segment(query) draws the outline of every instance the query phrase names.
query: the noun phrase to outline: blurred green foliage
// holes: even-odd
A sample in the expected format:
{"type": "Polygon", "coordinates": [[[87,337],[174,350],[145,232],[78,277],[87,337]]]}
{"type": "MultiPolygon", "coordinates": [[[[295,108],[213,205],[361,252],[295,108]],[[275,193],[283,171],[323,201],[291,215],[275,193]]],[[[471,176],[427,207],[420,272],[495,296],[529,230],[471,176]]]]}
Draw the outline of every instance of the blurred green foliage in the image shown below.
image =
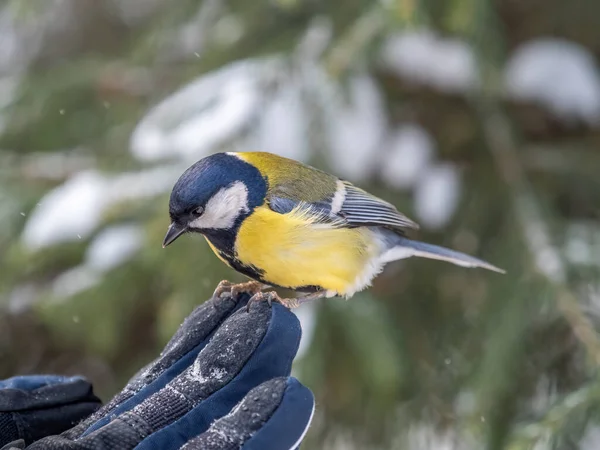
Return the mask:
{"type": "MultiPolygon", "coordinates": [[[[508,271],[504,277],[419,259],[391,265],[372,288],[347,302],[336,298],[320,302],[311,313],[314,329],[307,352],[296,362],[295,372],[317,397],[317,412],[305,448],[520,449],[598,448],[599,346],[596,332],[600,315],[600,207],[600,125],[578,122],[566,124],[537,103],[505,98],[501,84],[505,60],[520,44],[539,37],[559,37],[578,43],[596,58],[600,55],[599,5],[596,1],[528,0],[427,0],[318,2],[311,0],[250,1],[198,0],[135,2],[103,0],[73,0],[61,2],[8,2],[3,8],[23,30],[18,39],[39,39],[24,68],[3,73],[6,83],[17,81],[1,111],[0,160],[0,378],[19,373],[85,373],[106,400],[140,367],[156,355],[192,308],[209,297],[219,279],[242,279],[221,264],[199,237],[165,251],[159,246],[167,225],[168,194],[118,202],[106,210],[94,230],[80,239],[35,250],[28,249],[21,238],[27,222],[43,196],[79,172],[95,169],[110,176],[147,169],[156,163],[134,158],[129,150],[131,133],[150,108],[191,80],[238,60],[280,55],[291,70],[301,65],[302,45],[316,24],[326,23],[329,36],[313,49],[315,62],[349,96],[349,80],[356,74],[369,74],[380,89],[389,126],[415,121],[434,137],[439,160],[459,166],[462,179],[461,199],[451,221],[439,229],[423,229],[420,238],[482,256],[508,271]],[[380,47],[394,33],[424,28],[465,41],[473,50],[480,81],[466,92],[447,91],[404,78],[381,63],[380,47]],[[66,296],[55,286],[61,275],[84,262],[90,243],[109,227],[130,223],[141,224],[142,245],[131,259],[102,273],[90,287],[66,296]],[[589,233],[586,260],[568,258],[569,232],[574,224],[584,224],[589,233]],[[558,260],[558,269],[543,262],[558,260]]],[[[387,186],[374,170],[360,182],[413,217],[414,208],[409,191],[387,186]]],[[[329,148],[322,144],[309,158],[314,165],[338,172],[329,148]]],[[[239,149],[244,141],[230,141],[216,150],[239,149]]],[[[311,143],[324,141],[316,134],[305,137],[311,143]]],[[[386,161],[383,150],[372,159],[386,161]]],[[[319,110],[308,121],[318,122],[319,110]]]]}

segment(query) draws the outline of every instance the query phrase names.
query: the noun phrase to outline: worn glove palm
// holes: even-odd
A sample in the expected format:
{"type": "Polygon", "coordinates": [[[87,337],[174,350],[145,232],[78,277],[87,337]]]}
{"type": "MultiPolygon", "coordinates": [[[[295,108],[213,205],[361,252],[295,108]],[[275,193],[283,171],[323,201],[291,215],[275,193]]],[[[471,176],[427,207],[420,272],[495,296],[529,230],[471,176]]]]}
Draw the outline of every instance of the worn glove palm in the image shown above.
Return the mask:
{"type": "MultiPolygon", "coordinates": [[[[158,358],[133,377],[124,389],[108,403],[74,427],[58,435],[44,437],[30,444],[26,449],[117,449],[237,449],[286,450],[298,447],[311,421],[314,405],[313,393],[290,376],[291,365],[298,348],[301,330],[295,315],[281,305],[256,302],[246,309],[248,295],[241,295],[236,299],[230,298],[211,300],[198,307],[184,322],[158,358]]],[[[25,442],[17,441],[5,446],[24,449],[25,442]]],[[[11,438],[31,439],[31,436],[18,435],[11,438]]],[[[0,384],[0,406],[3,393],[0,384]]]]}

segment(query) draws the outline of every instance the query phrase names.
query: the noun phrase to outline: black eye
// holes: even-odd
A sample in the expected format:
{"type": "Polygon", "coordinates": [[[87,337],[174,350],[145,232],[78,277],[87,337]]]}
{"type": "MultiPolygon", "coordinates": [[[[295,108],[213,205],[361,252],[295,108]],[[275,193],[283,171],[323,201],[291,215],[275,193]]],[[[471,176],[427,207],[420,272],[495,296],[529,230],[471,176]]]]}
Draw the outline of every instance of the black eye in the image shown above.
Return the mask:
{"type": "Polygon", "coordinates": [[[193,210],[192,213],[194,216],[198,217],[202,215],[204,211],[204,208],[200,206],[193,210]]]}

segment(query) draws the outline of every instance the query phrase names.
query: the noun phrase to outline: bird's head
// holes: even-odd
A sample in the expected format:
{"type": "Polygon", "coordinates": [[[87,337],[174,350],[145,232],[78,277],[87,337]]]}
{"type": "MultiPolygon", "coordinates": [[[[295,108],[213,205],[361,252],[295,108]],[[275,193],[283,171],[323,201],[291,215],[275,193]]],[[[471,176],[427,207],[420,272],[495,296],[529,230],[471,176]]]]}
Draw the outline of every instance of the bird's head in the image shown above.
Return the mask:
{"type": "Polygon", "coordinates": [[[175,184],[170,196],[169,211],[171,222],[163,242],[164,248],[186,232],[198,232],[233,231],[255,208],[264,202],[267,189],[266,181],[257,168],[230,153],[217,153],[202,159],[186,170],[175,184]]]}

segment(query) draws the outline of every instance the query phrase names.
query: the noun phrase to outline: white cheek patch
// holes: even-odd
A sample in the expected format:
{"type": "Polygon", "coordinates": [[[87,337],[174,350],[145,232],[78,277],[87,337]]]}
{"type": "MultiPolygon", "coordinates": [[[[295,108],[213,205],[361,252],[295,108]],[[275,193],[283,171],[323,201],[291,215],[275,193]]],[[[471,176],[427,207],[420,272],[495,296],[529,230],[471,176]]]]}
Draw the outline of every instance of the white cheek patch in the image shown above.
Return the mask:
{"type": "Polygon", "coordinates": [[[228,187],[220,190],[207,202],[204,213],[188,225],[192,228],[203,229],[227,229],[232,227],[241,213],[249,211],[248,204],[248,191],[246,186],[242,181],[237,181],[228,187]]]}

